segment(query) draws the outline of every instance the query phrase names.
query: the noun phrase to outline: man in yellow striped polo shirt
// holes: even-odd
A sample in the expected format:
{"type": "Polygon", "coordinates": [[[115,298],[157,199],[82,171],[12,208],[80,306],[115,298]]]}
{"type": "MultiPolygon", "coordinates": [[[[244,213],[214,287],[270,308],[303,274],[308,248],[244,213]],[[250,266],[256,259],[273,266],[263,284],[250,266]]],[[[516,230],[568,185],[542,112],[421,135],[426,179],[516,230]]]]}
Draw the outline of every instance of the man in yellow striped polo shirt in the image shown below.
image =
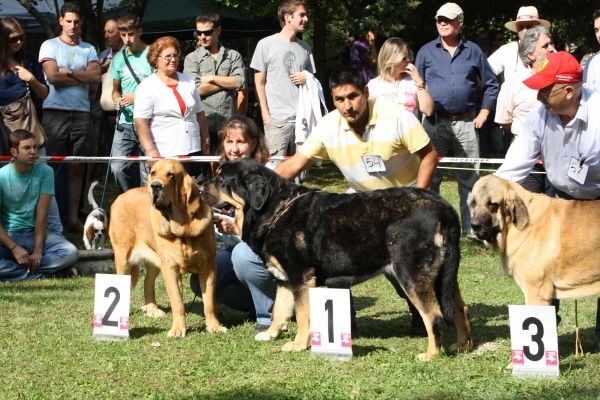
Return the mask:
{"type": "Polygon", "coordinates": [[[333,73],[330,79],[329,86],[336,109],[328,114],[319,122],[301,148],[292,158],[276,167],[275,172],[288,179],[293,179],[316,162],[329,159],[338,167],[353,189],[357,191],[364,191],[401,186],[414,186],[425,189],[429,188],[437,163],[437,153],[422,126],[412,113],[401,106],[387,102],[376,102],[368,97],[368,88],[357,70],[349,68],[343,68],[333,73]]]}
{"type": "MultiPolygon", "coordinates": [[[[353,189],[357,191],[366,191],[401,186],[413,186],[424,189],[429,188],[437,163],[437,153],[422,126],[412,113],[401,106],[390,102],[379,102],[369,99],[368,88],[361,75],[356,69],[344,68],[334,72],[330,78],[329,86],[336,109],[325,116],[317,125],[297,153],[288,160],[277,166],[275,172],[288,179],[292,179],[318,161],[331,160],[341,171],[353,189]]],[[[407,298],[402,288],[397,284],[397,280],[388,278],[400,296],[406,299],[412,316],[411,334],[422,335],[426,333],[420,314],[407,298]]],[[[356,311],[352,308],[353,316],[356,311]]]]}

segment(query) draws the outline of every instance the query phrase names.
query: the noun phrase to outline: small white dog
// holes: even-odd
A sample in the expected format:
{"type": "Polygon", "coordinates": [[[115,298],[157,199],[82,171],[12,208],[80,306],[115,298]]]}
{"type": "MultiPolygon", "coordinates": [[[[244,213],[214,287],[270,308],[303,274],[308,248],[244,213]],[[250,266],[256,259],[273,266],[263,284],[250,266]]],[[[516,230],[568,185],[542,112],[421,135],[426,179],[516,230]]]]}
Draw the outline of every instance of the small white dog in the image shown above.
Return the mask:
{"type": "Polygon", "coordinates": [[[93,189],[98,183],[98,181],[94,181],[91,185],[88,194],[88,201],[94,208],[87,217],[84,227],[83,240],[87,249],[100,249],[104,248],[106,239],[108,232],[108,221],[106,213],[103,209],[98,206],[93,197],[93,189]]]}

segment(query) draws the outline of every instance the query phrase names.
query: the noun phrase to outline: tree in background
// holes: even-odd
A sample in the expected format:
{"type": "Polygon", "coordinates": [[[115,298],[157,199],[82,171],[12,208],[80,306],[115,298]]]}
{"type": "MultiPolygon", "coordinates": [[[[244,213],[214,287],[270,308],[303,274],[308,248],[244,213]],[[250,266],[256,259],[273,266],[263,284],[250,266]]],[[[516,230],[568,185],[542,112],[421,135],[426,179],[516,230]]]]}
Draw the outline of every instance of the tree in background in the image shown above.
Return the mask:
{"type": "MultiPolygon", "coordinates": [[[[103,13],[105,10],[105,5],[104,0],[95,0],[95,4],[92,4],[92,0],[70,0],[79,5],[82,11],[84,20],[83,31],[83,37],[85,41],[90,43],[98,48],[103,48],[104,42],[104,18],[103,13]]],[[[48,38],[52,38],[56,36],[57,32],[52,28],[52,24],[36,8],[39,2],[45,0],[17,0],[40,24],[44,30],[48,38]]],[[[124,0],[116,8],[129,6],[128,11],[137,15],[142,19],[149,0],[124,0]]],[[[60,8],[57,0],[53,0],[52,4],[55,10],[56,18],[60,18],[60,8]]]]}

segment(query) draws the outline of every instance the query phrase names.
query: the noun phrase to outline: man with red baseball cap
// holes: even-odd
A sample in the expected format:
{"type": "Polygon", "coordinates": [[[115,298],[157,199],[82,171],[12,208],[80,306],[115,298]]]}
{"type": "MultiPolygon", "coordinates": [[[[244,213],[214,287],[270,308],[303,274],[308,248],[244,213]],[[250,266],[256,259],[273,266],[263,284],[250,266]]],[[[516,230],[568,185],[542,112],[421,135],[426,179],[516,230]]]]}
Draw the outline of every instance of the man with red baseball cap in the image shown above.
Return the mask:
{"type": "MultiPolygon", "coordinates": [[[[549,180],[556,191],[555,197],[573,200],[585,200],[600,199],[600,111],[600,94],[583,87],[583,71],[576,59],[565,51],[549,54],[539,67],[537,73],[522,82],[527,86],[538,91],[538,100],[543,104],[529,113],[521,134],[515,138],[506,156],[505,161],[496,173],[499,177],[521,183],[530,172],[537,159],[541,159],[549,180]]],[[[597,312],[595,333],[600,347],[600,313],[597,312]]],[[[554,303],[558,307],[558,301],[554,303]]]]}

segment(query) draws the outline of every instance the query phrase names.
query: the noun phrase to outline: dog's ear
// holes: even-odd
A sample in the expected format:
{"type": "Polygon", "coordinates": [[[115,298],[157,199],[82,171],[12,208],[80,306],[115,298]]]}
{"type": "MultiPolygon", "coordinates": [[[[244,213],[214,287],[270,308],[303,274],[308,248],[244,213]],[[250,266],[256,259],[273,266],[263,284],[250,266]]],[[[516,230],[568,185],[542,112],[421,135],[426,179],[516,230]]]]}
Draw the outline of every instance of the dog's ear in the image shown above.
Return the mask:
{"type": "Polygon", "coordinates": [[[187,211],[193,216],[197,212],[201,205],[201,203],[198,186],[195,183],[193,178],[189,175],[185,174],[181,185],[179,189],[180,197],[180,207],[187,208],[187,211]]]}
{"type": "Polygon", "coordinates": [[[524,203],[514,190],[510,189],[507,191],[506,208],[510,215],[512,221],[514,225],[518,230],[522,230],[528,223],[528,212],[526,207],[524,203]]]}
{"type": "Polygon", "coordinates": [[[248,199],[252,208],[256,210],[261,210],[269,198],[271,194],[271,187],[266,177],[256,174],[252,174],[247,179],[248,195],[248,199]]]}
{"type": "Polygon", "coordinates": [[[84,233],[87,239],[90,243],[94,240],[95,236],[93,230],[93,226],[91,223],[90,225],[86,227],[85,233],[84,233]]]}

